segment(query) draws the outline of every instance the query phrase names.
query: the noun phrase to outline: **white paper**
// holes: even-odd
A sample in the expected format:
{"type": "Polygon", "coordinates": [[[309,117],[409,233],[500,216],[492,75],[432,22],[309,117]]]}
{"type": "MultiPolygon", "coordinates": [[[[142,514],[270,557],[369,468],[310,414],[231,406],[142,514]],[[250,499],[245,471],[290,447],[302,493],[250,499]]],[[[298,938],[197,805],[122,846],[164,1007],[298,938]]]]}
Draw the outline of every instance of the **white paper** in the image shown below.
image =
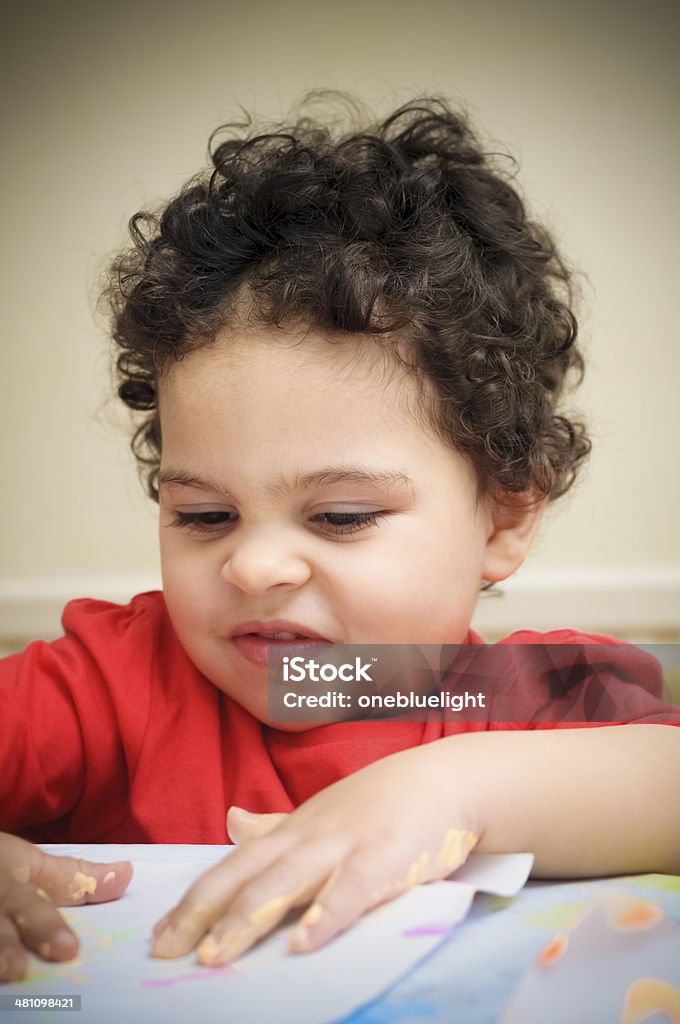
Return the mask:
{"type": "Polygon", "coordinates": [[[566,1024],[615,1021],[622,1024],[661,1020],[680,1021],[680,923],[665,915],[659,903],[632,895],[623,889],[608,887],[596,891],[568,927],[562,929],[547,947],[555,952],[546,962],[540,953],[523,975],[511,999],[505,1006],[500,1019],[503,1024],[566,1024]]]}
{"type": "MultiPolygon", "coordinates": [[[[35,1024],[78,1022],[82,1024],[134,1024],[138,1021],[169,1024],[205,1019],[257,1024],[273,1019],[279,1024],[320,1024],[339,1019],[377,996],[437,946],[468,913],[475,890],[511,897],[525,884],[534,858],[530,854],[472,855],[451,880],[416,886],[398,898],[371,911],[348,931],[317,952],[293,955],[286,948],[290,922],[233,964],[218,968],[198,965],[193,954],[174,960],[156,960],[148,952],[152,925],[179,900],[191,883],[209,866],[229,853],[228,846],[42,845],[46,851],[101,861],[132,860],[135,874],[123,898],[109,903],[66,908],[62,912],[81,939],[79,959],[58,966],[30,956],[30,970],[26,981],[1,988],[22,995],[81,994],[82,1012],[44,1010],[30,1015],[35,1024]]],[[[25,1012],[3,1011],[2,1020],[26,1021],[25,1012]]]]}

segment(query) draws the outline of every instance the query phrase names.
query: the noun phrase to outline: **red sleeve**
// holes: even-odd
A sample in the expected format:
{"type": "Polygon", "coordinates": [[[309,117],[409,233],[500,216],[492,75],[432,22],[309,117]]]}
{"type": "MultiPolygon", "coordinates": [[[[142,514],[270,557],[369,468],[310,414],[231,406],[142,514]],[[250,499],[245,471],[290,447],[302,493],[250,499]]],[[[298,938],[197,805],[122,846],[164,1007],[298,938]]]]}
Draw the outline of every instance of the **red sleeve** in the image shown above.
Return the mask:
{"type": "Polygon", "coordinates": [[[97,817],[108,824],[127,813],[129,786],[148,715],[148,683],[151,648],[153,595],[139,595],[127,607],[84,598],[68,603],[61,618],[65,636],[51,643],[35,641],[22,652],[0,660],[0,829],[49,842],[50,825],[61,825],[85,803],[93,831],[97,831],[97,817]]]}
{"type": "Polygon", "coordinates": [[[498,719],[508,718],[518,728],[561,728],[623,724],[661,724],[680,725],[680,710],[664,699],[663,667],[652,654],[626,641],[599,634],[588,634],[569,629],[561,629],[542,633],[518,630],[495,646],[500,659],[496,674],[498,678],[513,679],[506,700],[507,708],[521,709],[521,713],[504,716],[501,701],[493,727],[499,727],[498,719]]]}

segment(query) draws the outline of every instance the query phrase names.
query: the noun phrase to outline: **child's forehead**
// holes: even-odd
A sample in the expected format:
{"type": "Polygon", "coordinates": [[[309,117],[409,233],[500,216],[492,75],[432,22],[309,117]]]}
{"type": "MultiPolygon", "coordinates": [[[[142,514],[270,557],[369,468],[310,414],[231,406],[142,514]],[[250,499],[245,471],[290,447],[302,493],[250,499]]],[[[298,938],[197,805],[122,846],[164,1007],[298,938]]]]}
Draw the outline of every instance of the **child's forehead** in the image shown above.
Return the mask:
{"type": "Polygon", "coordinates": [[[165,453],[194,444],[195,439],[220,437],[244,451],[284,444],[303,445],[311,450],[330,447],[354,461],[357,452],[381,448],[392,451],[398,446],[404,453],[451,447],[433,425],[428,384],[417,377],[415,369],[400,358],[394,343],[386,344],[366,335],[334,334],[314,329],[282,331],[274,326],[244,330],[227,329],[171,366],[158,385],[158,402],[165,453]]]}
{"type": "Polygon", "coordinates": [[[411,359],[408,340],[402,337],[380,338],[371,335],[334,332],[305,325],[263,325],[233,326],[227,325],[212,340],[197,344],[178,361],[173,360],[165,365],[158,379],[159,396],[170,393],[175,397],[194,393],[195,389],[233,389],[242,377],[286,378],[291,389],[313,386],[340,388],[344,386],[355,389],[363,384],[380,389],[389,385],[410,392],[416,390],[424,396],[429,384],[417,375],[411,359]]]}

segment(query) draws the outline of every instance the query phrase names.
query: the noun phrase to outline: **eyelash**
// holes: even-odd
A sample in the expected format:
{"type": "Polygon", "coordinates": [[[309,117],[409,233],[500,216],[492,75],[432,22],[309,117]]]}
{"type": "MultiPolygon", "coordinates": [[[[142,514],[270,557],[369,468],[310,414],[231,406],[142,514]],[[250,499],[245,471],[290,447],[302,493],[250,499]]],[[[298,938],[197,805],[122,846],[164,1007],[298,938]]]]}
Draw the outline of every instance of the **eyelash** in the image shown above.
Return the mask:
{"type": "MultiPolygon", "coordinates": [[[[371,511],[352,513],[321,513],[313,518],[313,522],[323,520],[335,536],[348,536],[370,526],[377,525],[379,517],[386,516],[386,512],[371,511]],[[330,522],[328,517],[332,517],[340,522],[330,522]]],[[[179,512],[170,526],[181,529],[188,528],[207,534],[216,534],[225,528],[234,525],[234,521],[226,522],[206,522],[206,517],[215,516],[224,516],[230,514],[222,512],[186,513],[179,512]]]]}

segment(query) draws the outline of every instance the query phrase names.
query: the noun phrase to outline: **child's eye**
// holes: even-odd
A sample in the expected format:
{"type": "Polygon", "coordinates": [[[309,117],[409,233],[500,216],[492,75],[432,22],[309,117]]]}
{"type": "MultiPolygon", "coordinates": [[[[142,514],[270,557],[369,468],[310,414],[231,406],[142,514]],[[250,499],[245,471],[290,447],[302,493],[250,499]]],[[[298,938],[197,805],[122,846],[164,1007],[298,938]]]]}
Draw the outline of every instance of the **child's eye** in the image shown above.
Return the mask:
{"type": "Polygon", "coordinates": [[[384,516],[386,512],[369,511],[365,512],[333,512],[321,513],[313,517],[313,521],[321,523],[327,527],[329,532],[338,535],[348,535],[377,524],[379,517],[384,516]]]}
{"type": "Polygon", "coordinates": [[[225,526],[229,526],[233,524],[234,520],[229,518],[234,513],[219,511],[213,511],[201,513],[187,513],[179,512],[174,520],[170,525],[179,528],[190,528],[198,532],[211,533],[216,533],[222,531],[225,526]]]}
{"type": "MultiPolygon", "coordinates": [[[[379,516],[386,516],[386,512],[369,511],[365,512],[334,512],[320,513],[312,517],[312,521],[319,523],[326,528],[326,532],[336,535],[348,535],[377,524],[379,516]]],[[[217,534],[234,525],[236,518],[235,513],[219,511],[200,513],[177,513],[176,517],[170,525],[180,529],[184,528],[196,532],[217,534]]]]}

